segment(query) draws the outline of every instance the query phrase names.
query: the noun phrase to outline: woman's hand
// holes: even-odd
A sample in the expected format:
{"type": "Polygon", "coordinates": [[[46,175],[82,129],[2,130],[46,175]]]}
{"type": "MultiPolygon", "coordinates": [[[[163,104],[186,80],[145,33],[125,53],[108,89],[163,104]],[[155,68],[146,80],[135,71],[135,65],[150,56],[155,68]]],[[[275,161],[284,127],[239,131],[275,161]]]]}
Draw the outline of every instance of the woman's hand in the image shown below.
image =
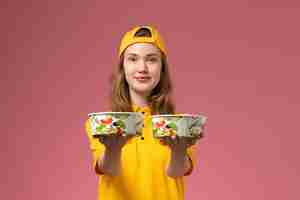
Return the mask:
{"type": "Polygon", "coordinates": [[[181,137],[174,135],[176,136],[170,136],[164,137],[160,139],[161,144],[166,145],[168,145],[172,151],[177,152],[185,152],[187,148],[193,145],[197,142],[199,138],[181,137]]]}
{"type": "Polygon", "coordinates": [[[186,151],[186,149],[195,144],[196,144],[196,142],[204,137],[204,131],[205,125],[203,125],[202,129],[196,137],[187,137],[181,136],[181,137],[176,135],[163,137],[160,139],[160,143],[164,145],[168,145],[171,149],[171,150],[176,152],[180,151],[182,152],[186,151]]]}
{"type": "Polygon", "coordinates": [[[122,148],[134,135],[128,135],[124,136],[116,135],[100,135],[99,138],[99,140],[105,147],[107,149],[114,152],[115,151],[120,151],[122,148]]]}

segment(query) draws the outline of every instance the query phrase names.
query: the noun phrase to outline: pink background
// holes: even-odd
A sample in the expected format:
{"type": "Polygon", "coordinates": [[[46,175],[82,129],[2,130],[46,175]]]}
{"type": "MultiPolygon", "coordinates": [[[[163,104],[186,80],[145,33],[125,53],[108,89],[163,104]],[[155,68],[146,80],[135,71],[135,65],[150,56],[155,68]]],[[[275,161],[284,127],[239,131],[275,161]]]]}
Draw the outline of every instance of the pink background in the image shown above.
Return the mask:
{"type": "Polygon", "coordinates": [[[204,113],[209,117],[206,139],[197,144],[198,158],[197,168],[187,180],[186,199],[193,200],[203,199],[260,200],[300,200],[299,188],[300,163],[298,154],[300,135],[299,121],[300,101],[299,85],[300,61],[300,4],[298,0],[242,0],[166,1],[124,1],[68,0],[44,1],[40,0],[20,1],[1,1],[0,33],[1,121],[1,163],[0,167],[1,199],[60,200],[67,199],[77,200],[97,198],[97,178],[90,167],[91,158],[83,124],[89,112],[105,110],[109,85],[108,80],[112,67],[117,61],[117,47],[122,33],[134,25],[150,23],[156,25],[165,38],[169,52],[169,59],[176,88],[175,98],[179,112],[204,113]]]}

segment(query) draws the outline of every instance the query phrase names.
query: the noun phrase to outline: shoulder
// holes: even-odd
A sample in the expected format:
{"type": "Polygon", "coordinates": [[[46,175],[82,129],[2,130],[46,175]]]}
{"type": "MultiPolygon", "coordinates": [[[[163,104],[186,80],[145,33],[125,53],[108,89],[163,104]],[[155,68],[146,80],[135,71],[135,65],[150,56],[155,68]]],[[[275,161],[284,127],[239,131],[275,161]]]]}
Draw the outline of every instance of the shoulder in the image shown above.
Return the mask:
{"type": "Polygon", "coordinates": [[[92,138],[92,134],[93,130],[92,132],[91,122],[89,118],[84,121],[84,125],[85,131],[89,138],[92,138]]]}

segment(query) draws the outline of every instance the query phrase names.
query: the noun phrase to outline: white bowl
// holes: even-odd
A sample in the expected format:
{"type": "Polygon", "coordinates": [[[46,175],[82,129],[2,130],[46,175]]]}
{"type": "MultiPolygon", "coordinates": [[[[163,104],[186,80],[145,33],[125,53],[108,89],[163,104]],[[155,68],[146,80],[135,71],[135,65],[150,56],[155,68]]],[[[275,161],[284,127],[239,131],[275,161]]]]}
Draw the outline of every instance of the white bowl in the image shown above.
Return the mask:
{"type": "Polygon", "coordinates": [[[202,115],[186,114],[169,114],[165,115],[153,115],[152,118],[153,135],[157,138],[176,135],[180,137],[193,137],[198,138],[203,137],[203,132],[204,126],[207,120],[207,117],[202,115]]]}
{"type": "Polygon", "coordinates": [[[93,132],[93,136],[108,135],[120,135],[124,136],[129,135],[141,135],[143,124],[143,116],[141,113],[135,112],[99,112],[95,113],[90,113],[88,114],[93,132]]]}

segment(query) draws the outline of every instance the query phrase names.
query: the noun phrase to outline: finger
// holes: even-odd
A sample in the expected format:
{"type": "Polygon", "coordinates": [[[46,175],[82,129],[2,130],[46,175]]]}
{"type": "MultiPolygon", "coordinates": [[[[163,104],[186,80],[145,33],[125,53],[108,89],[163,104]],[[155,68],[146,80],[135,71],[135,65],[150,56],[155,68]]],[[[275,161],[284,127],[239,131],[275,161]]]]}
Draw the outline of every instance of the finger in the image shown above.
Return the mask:
{"type": "Polygon", "coordinates": [[[180,138],[176,135],[172,135],[174,136],[171,136],[172,144],[175,145],[182,143],[181,142],[180,138]]]}
{"type": "Polygon", "coordinates": [[[194,142],[195,138],[191,137],[186,137],[186,142],[189,144],[194,142]]]}
{"type": "Polygon", "coordinates": [[[191,139],[187,141],[186,146],[189,147],[195,144],[197,140],[193,139],[191,139]]]}
{"type": "Polygon", "coordinates": [[[204,129],[199,135],[199,139],[204,137],[205,135],[204,129]]]}
{"type": "Polygon", "coordinates": [[[166,144],[171,147],[175,146],[174,145],[174,142],[172,138],[170,136],[166,136],[165,139],[166,144]]]}
{"type": "Polygon", "coordinates": [[[160,137],[159,140],[160,144],[165,145],[167,145],[166,137],[160,137]]]}
{"type": "Polygon", "coordinates": [[[99,135],[98,138],[98,139],[100,142],[100,143],[104,144],[104,136],[103,135],[99,135]]]}
{"type": "Polygon", "coordinates": [[[188,147],[195,145],[199,139],[200,138],[191,138],[188,143],[188,147]]]}
{"type": "Polygon", "coordinates": [[[107,143],[109,139],[110,135],[102,135],[100,136],[101,140],[102,141],[104,142],[102,143],[107,143]]]}
{"type": "Polygon", "coordinates": [[[101,135],[100,137],[99,135],[99,140],[102,144],[106,146],[106,147],[110,145],[110,135],[101,135]]]}

